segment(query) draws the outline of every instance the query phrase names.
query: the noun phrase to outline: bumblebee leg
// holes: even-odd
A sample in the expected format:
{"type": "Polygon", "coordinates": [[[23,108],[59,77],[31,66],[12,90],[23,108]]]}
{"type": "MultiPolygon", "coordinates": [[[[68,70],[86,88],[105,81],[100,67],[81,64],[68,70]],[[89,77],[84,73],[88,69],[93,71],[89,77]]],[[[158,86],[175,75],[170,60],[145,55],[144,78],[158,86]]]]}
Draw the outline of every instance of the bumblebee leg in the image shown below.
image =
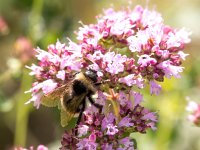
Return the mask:
{"type": "Polygon", "coordinates": [[[77,119],[77,124],[78,126],[82,118],[83,113],[85,109],[86,105],[85,98],[80,106],[82,108],[78,108],[76,112],[78,113],[79,111],[78,121],[77,119]]]}
{"type": "Polygon", "coordinates": [[[82,108],[79,108],[75,111],[78,113],[79,113],[78,119],[76,125],[75,135],[77,136],[78,134],[78,126],[82,118],[82,116],[86,106],[86,103],[85,98],[80,106],[82,108]]]}
{"type": "Polygon", "coordinates": [[[111,81],[109,80],[105,80],[100,82],[94,83],[95,86],[99,86],[104,83],[109,82],[111,81]]]}
{"type": "MultiPolygon", "coordinates": [[[[79,107],[76,111],[76,113],[80,113],[81,109],[79,107]]],[[[82,108],[82,105],[81,106],[82,108]]]]}
{"type": "Polygon", "coordinates": [[[98,86],[99,86],[103,83],[99,82],[101,83],[96,83],[93,85],[98,86]]]}
{"type": "Polygon", "coordinates": [[[103,106],[99,104],[94,102],[94,101],[89,94],[88,96],[87,94],[87,97],[91,104],[95,106],[95,107],[99,109],[99,113],[103,112],[102,111],[103,106]]]}

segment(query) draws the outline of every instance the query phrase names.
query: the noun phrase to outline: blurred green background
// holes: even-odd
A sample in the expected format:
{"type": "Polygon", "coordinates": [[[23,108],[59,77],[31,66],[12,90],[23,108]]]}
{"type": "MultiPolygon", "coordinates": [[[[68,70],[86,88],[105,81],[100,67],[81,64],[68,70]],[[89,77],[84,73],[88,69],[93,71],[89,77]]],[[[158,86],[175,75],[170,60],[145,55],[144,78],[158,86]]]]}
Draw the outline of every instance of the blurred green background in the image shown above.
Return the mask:
{"type": "Polygon", "coordinates": [[[145,100],[144,105],[159,113],[158,131],[154,132],[150,131],[145,135],[139,134],[131,134],[138,140],[138,149],[143,150],[200,150],[200,129],[192,125],[187,119],[187,113],[185,109],[187,102],[185,97],[189,96],[191,100],[195,100],[200,102],[200,17],[200,0],[170,0],[166,1],[158,0],[134,0],[130,1],[124,0],[32,0],[0,0],[0,150],[7,150],[11,149],[15,146],[19,146],[28,147],[32,145],[36,147],[38,144],[43,144],[53,150],[60,148],[60,140],[64,130],[60,125],[59,113],[57,109],[41,107],[37,111],[31,104],[27,105],[24,104],[31,96],[23,93],[30,88],[33,79],[28,74],[29,70],[25,69],[25,65],[29,65],[34,62],[32,48],[38,46],[44,50],[49,44],[54,43],[59,39],[66,42],[66,37],[69,37],[75,41],[74,31],[78,29],[80,20],[85,24],[95,23],[95,16],[102,12],[102,10],[113,6],[117,9],[129,6],[134,8],[135,5],[140,4],[145,7],[146,5],[151,9],[155,9],[162,14],[166,24],[177,28],[186,27],[192,31],[192,42],[186,46],[185,52],[190,54],[184,63],[185,69],[181,79],[177,79],[165,80],[162,93],[158,96],[153,96],[145,95],[145,100]]]}

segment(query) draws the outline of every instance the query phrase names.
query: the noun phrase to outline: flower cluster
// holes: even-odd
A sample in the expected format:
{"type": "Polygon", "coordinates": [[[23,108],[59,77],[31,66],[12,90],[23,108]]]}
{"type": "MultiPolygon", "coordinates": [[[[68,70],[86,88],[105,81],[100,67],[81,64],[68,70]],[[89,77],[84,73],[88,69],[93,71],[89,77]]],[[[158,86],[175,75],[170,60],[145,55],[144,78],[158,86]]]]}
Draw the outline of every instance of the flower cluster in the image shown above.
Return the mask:
{"type": "Polygon", "coordinates": [[[148,9],[144,9],[140,6],[136,6],[133,12],[131,9],[115,12],[112,8],[104,11],[104,15],[99,16],[97,20],[97,24],[85,25],[77,32],[77,38],[80,42],[82,49],[83,56],[92,61],[92,66],[94,69],[103,71],[107,78],[112,78],[114,83],[118,82],[123,83],[129,86],[136,85],[140,88],[142,88],[145,80],[152,81],[156,80],[160,82],[164,81],[164,77],[170,78],[171,76],[180,77],[179,73],[183,71],[183,67],[180,66],[182,61],[189,54],[186,54],[182,51],[186,43],[191,42],[187,35],[191,34],[184,29],[175,29],[163,24],[163,20],[160,14],[154,11],[149,11],[148,9]]]}
{"type": "Polygon", "coordinates": [[[40,101],[38,97],[40,97],[39,91],[42,87],[43,94],[53,91],[57,87],[61,86],[74,72],[84,70],[84,68],[91,68],[99,72],[99,77],[102,80],[110,79],[110,83],[115,85],[124,84],[126,85],[119,86],[125,88],[135,85],[140,88],[143,88],[145,80],[150,81],[151,87],[151,94],[158,93],[160,88],[155,81],[163,81],[165,77],[179,77],[184,68],[180,66],[182,59],[183,61],[188,54],[186,54],[182,51],[186,43],[190,42],[188,35],[190,34],[183,29],[174,29],[168,26],[164,25],[161,16],[157,12],[144,9],[140,6],[136,6],[134,11],[129,10],[116,12],[112,9],[105,10],[105,16],[99,16],[98,19],[97,24],[83,25],[77,33],[78,44],[71,41],[69,42],[69,46],[62,44],[58,41],[55,45],[49,45],[48,52],[39,49],[35,49],[38,53],[37,58],[39,61],[39,66],[33,65],[29,67],[32,71],[29,75],[35,75],[37,82],[33,84],[33,88],[31,90],[34,98],[29,101],[34,101],[35,106],[39,107],[40,101]]]}
{"type": "Polygon", "coordinates": [[[189,101],[188,106],[187,104],[186,110],[191,113],[188,117],[188,120],[195,124],[196,126],[200,126],[200,104],[197,103],[193,101],[189,101]]]}
{"type": "Polygon", "coordinates": [[[34,107],[35,105],[38,109],[41,103],[41,98],[43,94],[47,94],[52,92],[55,88],[59,87],[62,85],[73,76],[72,74],[76,72],[81,71],[81,69],[84,65],[84,61],[82,57],[81,50],[80,46],[76,45],[75,43],[71,42],[69,47],[66,46],[66,44],[62,44],[58,41],[55,46],[54,44],[48,46],[48,52],[44,51],[39,48],[36,49],[37,54],[36,56],[39,61],[39,65],[32,64],[32,66],[31,67],[27,66],[27,68],[31,69],[30,75],[34,75],[36,77],[37,81],[33,83],[33,88],[29,91],[27,91],[32,93],[32,97],[29,101],[28,103],[34,101],[34,107]]]}
{"type": "MultiPolygon", "coordinates": [[[[189,34],[185,29],[175,29],[164,24],[161,15],[155,11],[150,11],[137,5],[134,10],[128,9],[121,11],[115,11],[111,8],[104,11],[104,15],[98,15],[96,24],[82,25],[76,33],[78,42],[76,43],[69,40],[69,44],[63,44],[58,41],[55,45],[49,45],[47,51],[36,48],[38,65],[33,65],[27,68],[31,69],[30,75],[35,76],[36,80],[33,84],[33,87],[27,92],[31,92],[32,98],[26,103],[34,102],[34,106],[39,107],[43,102],[43,95],[47,96],[57,89],[68,83],[77,72],[83,72],[90,69],[95,70],[98,76],[98,82],[102,84],[98,90],[97,97],[95,101],[103,106],[103,110],[100,114],[94,106],[88,107],[84,114],[80,123],[77,127],[70,132],[66,132],[63,136],[61,149],[85,149],[89,150],[96,149],[115,149],[119,150],[126,149],[134,149],[136,144],[129,136],[131,132],[136,132],[145,133],[148,128],[155,130],[155,124],[157,121],[157,116],[152,112],[142,106],[141,102],[143,98],[142,94],[135,90],[145,88],[147,84],[150,84],[150,94],[160,94],[161,87],[157,82],[164,82],[164,77],[169,78],[172,76],[178,78],[183,70],[181,64],[187,55],[183,51],[186,43],[190,43],[189,34]]],[[[61,106],[56,103],[51,106],[61,106]]]]}
{"type": "MultiPolygon", "coordinates": [[[[156,129],[155,124],[157,121],[157,117],[155,113],[151,112],[145,108],[141,106],[142,96],[141,94],[132,91],[128,94],[123,93],[125,92],[120,91],[117,101],[119,101],[120,112],[117,116],[110,112],[109,111],[107,115],[98,113],[93,110],[92,106],[87,109],[84,114],[82,121],[77,128],[72,131],[71,133],[67,132],[63,135],[62,141],[62,145],[61,150],[72,149],[72,148],[79,149],[101,149],[105,150],[110,149],[116,149],[121,150],[130,149],[134,149],[134,143],[132,139],[125,135],[130,133],[135,132],[145,133],[148,128],[155,130],[156,129]],[[129,97],[133,97],[134,103],[129,100],[129,97]]],[[[106,103],[103,93],[99,93],[98,103],[106,103]]]]}

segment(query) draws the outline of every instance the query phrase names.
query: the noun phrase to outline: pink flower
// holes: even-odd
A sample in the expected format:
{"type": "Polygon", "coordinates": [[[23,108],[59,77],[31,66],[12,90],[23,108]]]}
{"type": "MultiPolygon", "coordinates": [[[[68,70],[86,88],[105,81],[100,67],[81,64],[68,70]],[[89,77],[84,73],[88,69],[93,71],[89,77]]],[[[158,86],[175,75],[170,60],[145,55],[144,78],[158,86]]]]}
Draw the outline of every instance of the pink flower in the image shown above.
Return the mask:
{"type": "Polygon", "coordinates": [[[78,141],[80,142],[76,144],[78,150],[84,150],[82,149],[87,150],[96,150],[97,145],[98,144],[94,142],[89,140],[90,139],[85,138],[85,139],[80,140],[82,141],[78,141]]]}
{"type": "Polygon", "coordinates": [[[162,24],[163,22],[163,20],[161,16],[158,12],[154,11],[151,11],[147,9],[144,9],[142,13],[141,20],[141,24],[142,22],[143,27],[149,26],[150,27],[154,27],[155,25],[162,24]]]}
{"type": "Polygon", "coordinates": [[[125,19],[125,17],[122,18],[118,18],[118,20],[111,26],[110,33],[112,35],[116,35],[120,36],[121,34],[121,37],[123,33],[127,33],[129,32],[133,33],[134,32],[130,29],[132,28],[136,25],[131,24],[130,21],[131,20],[125,19]]]}
{"type": "Polygon", "coordinates": [[[139,76],[136,77],[134,74],[130,74],[122,78],[119,78],[119,82],[122,83],[124,83],[129,86],[137,85],[139,88],[143,88],[144,87],[144,83],[142,78],[139,78],[139,76]]]}
{"type": "Polygon", "coordinates": [[[197,103],[193,101],[189,101],[188,106],[187,104],[186,110],[190,112],[193,112],[198,110],[198,104],[197,103]]]}
{"type": "Polygon", "coordinates": [[[186,110],[190,112],[191,113],[188,117],[188,119],[189,121],[194,123],[196,126],[200,126],[200,104],[197,103],[193,101],[189,101],[188,106],[187,104],[186,110]]]}
{"type": "Polygon", "coordinates": [[[124,54],[123,56],[120,54],[116,54],[113,52],[109,52],[105,54],[103,58],[103,64],[106,66],[105,69],[107,72],[111,73],[111,75],[117,74],[124,71],[124,64],[122,63],[125,63],[127,58],[124,54]]]}
{"type": "Polygon", "coordinates": [[[123,118],[122,118],[118,125],[120,127],[124,127],[122,126],[126,127],[130,127],[134,125],[134,123],[131,123],[131,121],[132,119],[127,116],[123,118]]]}
{"type": "Polygon", "coordinates": [[[124,83],[128,85],[128,86],[132,86],[132,85],[136,84],[136,81],[134,77],[136,76],[133,74],[129,74],[131,75],[128,75],[124,77],[119,79],[120,84],[121,83],[124,83]]]}
{"type": "MultiPolygon", "coordinates": [[[[122,91],[120,91],[119,94],[119,96],[118,100],[121,106],[127,106],[128,108],[132,108],[133,104],[132,105],[132,100],[131,102],[128,96],[128,94],[127,94],[122,91]]],[[[131,92],[130,91],[130,93],[131,93],[131,92]]]]}
{"type": "Polygon", "coordinates": [[[127,40],[129,44],[129,48],[131,51],[132,52],[140,52],[141,50],[141,44],[139,43],[139,39],[135,36],[131,36],[127,38],[127,40]]]}
{"type": "Polygon", "coordinates": [[[0,17],[0,33],[4,35],[9,33],[9,28],[6,21],[5,20],[1,15],[0,17]]]}
{"type": "Polygon", "coordinates": [[[172,32],[171,32],[168,34],[167,47],[168,48],[178,47],[182,45],[181,44],[179,40],[177,38],[176,34],[172,32]]]}
{"type": "Polygon", "coordinates": [[[79,137],[80,137],[87,134],[89,127],[86,125],[81,125],[78,129],[79,137]]]}
{"type": "Polygon", "coordinates": [[[60,68],[63,69],[67,67],[69,70],[80,71],[82,67],[82,61],[81,57],[77,57],[76,55],[69,55],[71,56],[67,56],[61,59],[61,64],[60,68]]]}
{"type": "Polygon", "coordinates": [[[60,71],[59,70],[56,76],[58,78],[62,80],[65,80],[65,71],[63,70],[60,71]]]}
{"type": "Polygon", "coordinates": [[[113,114],[114,113],[109,113],[102,121],[102,130],[105,130],[106,129],[108,124],[113,124],[113,123],[116,118],[113,114]]]}
{"type": "Polygon", "coordinates": [[[146,55],[141,55],[138,60],[138,63],[141,67],[145,67],[149,65],[155,65],[157,63],[156,59],[152,58],[148,55],[144,54],[146,55]]]}
{"type": "MultiPolygon", "coordinates": [[[[31,146],[27,149],[22,147],[16,147],[12,150],[34,150],[34,148],[35,147],[31,146]]],[[[47,147],[43,145],[39,145],[37,148],[37,150],[48,150],[48,148],[47,147]]]]}
{"type": "Polygon", "coordinates": [[[181,28],[183,29],[176,30],[176,34],[177,40],[181,42],[182,43],[190,43],[191,41],[192,40],[188,37],[191,35],[191,32],[186,30],[185,28],[181,28]]]}
{"type": "Polygon", "coordinates": [[[137,92],[132,92],[131,90],[131,95],[133,95],[134,99],[134,106],[139,105],[143,100],[143,95],[137,92]]]}
{"type": "Polygon", "coordinates": [[[50,63],[48,62],[54,58],[54,56],[50,53],[45,51],[40,49],[41,48],[38,48],[34,50],[38,53],[36,56],[37,59],[43,63],[50,63]]]}
{"type": "Polygon", "coordinates": [[[91,141],[95,142],[96,140],[96,135],[97,134],[94,133],[90,134],[89,139],[91,141]]]}
{"type": "Polygon", "coordinates": [[[109,124],[105,127],[107,127],[107,131],[106,134],[109,135],[115,135],[119,130],[116,128],[118,127],[111,124],[109,124]]]}
{"type": "Polygon", "coordinates": [[[93,116],[89,111],[85,111],[85,122],[90,125],[93,124],[94,120],[93,122],[93,116]]]}
{"type": "MultiPolygon", "coordinates": [[[[161,50],[158,48],[159,49],[155,50],[156,55],[160,57],[164,60],[168,59],[169,57],[170,52],[167,50],[161,50]]],[[[152,47],[152,49],[153,49],[153,48],[152,47]]]]}
{"type": "Polygon", "coordinates": [[[97,90],[98,96],[96,100],[97,103],[102,105],[106,105],[105,104],[107,98],[105,94],[101,91],[99,90],[98,92],[97,90]]]}
{"type": "Polygon", "coordinates": [[[57,83],[52,80],[53,79],[49,79],[45,81],[42,83],[42,90],[44,94],[46,94],[50,93],[57,87],[57,83]]]}
{"type": "Polygon", "coordinates": [[[43,145],[39,145],[37,148],[37,150],[48,150],[48,148],[47,147],[43,145]]]}
{"type": "Polygon", "coordinates": [[[35,82],[32,84],[33,86],[30,90],[25,92],[26,93],[30,92],[35,93],[36,93],[40,91],[42,87],[42,83],[35,82]]]}
{"type": "Polygon", "coordinates": [[[159,94],[161,90],[161,86],[154,81],[150,81],[150,93],[153,94],[158,95],[159,94]]]}
{"type": "Polygon", "coordinates": [[[122,144],[123,145],[125,149],[130,148],[127,150],[134,150],[133,145],[134,147],[134,144],[130,139],[129,137],[125,137],[125,138],[119,140],[119,144],[122,144]],[[131,148],[133,149],[130,149],[131,148]]]}
{"type": "Polygon", "coordinates": [[[157,122],[157,118],[155,114],[156,113],[150,112],[148,113],[146,113],[142,118],[142,119],[149,120],[156,122],[157,122]]]}
{"type": "Polygon", "coordinates": [[[178,54],[182,60],[185,60],[185,57],[189,55],[190,54],[186,54],[182,51],[179,51],[178,54]]]}
{"type": "Polygon", "coordinates": [[[43,97],[43,93],[42,92],[38,92],[40,93],[32,94],[32,98],[30,100],[25,103],[26,104],[30,104],[28,103],[34,102],[34,106],[38,109],[40,105],[41,101],[40,102],[42,95],[43,97]]]}
{"type": "Polygon", "coordinates": [[[169,78],[172,76],[177,77],[175,78],[180,78],[180,74],[179,73],[183,71],[183,67],[177,66],[175,66],[171,64],[173,62],[171,62],[167,60],[168,61],[164,61],[158,64],[157,67],[157,68],[162,69],[165,74],[166,77],[169,78]]]}
{"type": "Polygon", "coordinates": [[[66,45],[61,43],[60,43],[59,39],[54,46],[54,44],[50,44],[48,47],[48,51],[53,54],[61,55],[63,52],[67,50],[66,47],[66,45]]]}
{"type": "Polygon", "coordinates": [[[113,150],[113,148],[112,144],[104,143],[106,144],[104,144],[101,146],[102,150],[113,150]]]}
{"type": "Polygon", "coordinates": [[[39,66],[37,66],[34,64],[33,63],[31,67],[27,66],[25,67],[27,68],[31,70],[33,70],[28,74],[32,76],[33,76],[33,75],[38,77],[41,76],[41,72],[43,69],[39,66]]]}
{"type": "MultiPolygon", "coordinates": [[[[96,99],[95,102],[103,106],[105,105],[107,97],[106,98],[106,94],[105,96],[103,92],[99,90],[98,92],[97,90],[97,95],[98,97],[94,99],[96,99]]],[[[91,109],[87,109],[87,113],[92,113],[96,112],[96,114],[99,110],[99,109],[92,105],[89,107],[91,109]]],[[[104,113],[105,109],[104,111],[105,107],[104,106],[102,110],[104,113]]]]}

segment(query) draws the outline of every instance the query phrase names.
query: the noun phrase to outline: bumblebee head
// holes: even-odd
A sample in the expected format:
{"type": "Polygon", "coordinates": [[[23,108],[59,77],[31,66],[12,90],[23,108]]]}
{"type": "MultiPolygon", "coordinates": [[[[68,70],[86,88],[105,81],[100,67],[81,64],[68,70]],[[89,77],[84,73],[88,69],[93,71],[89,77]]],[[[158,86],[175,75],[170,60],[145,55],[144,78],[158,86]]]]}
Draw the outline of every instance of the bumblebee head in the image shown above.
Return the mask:
{"type": "Polygon", "coordinates": [[[93,70],[89,69],[91,70],[88,70],[83,74],[95,83],[97,82],[97,77],[98,79],[97,72],[98,71],[93,70]]]}

